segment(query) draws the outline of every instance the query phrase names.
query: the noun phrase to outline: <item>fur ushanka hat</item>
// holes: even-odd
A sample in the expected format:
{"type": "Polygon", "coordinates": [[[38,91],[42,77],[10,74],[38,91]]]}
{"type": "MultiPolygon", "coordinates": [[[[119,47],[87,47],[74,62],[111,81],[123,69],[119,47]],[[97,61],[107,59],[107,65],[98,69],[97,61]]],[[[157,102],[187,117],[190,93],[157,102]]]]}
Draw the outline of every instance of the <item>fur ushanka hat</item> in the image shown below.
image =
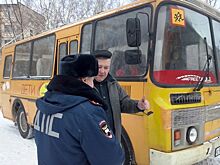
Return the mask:
{"type": "Polygon", "coordinates": [[[60,69],[59,74],[61,75],[72,76],[77,78],[88,77],[92,77],[97,75],[98,73],[98,62],[94,56],[93,55],[85,54],[77,54],[75,55],[68,55],[62,58],[60,62],[60,69]]]}

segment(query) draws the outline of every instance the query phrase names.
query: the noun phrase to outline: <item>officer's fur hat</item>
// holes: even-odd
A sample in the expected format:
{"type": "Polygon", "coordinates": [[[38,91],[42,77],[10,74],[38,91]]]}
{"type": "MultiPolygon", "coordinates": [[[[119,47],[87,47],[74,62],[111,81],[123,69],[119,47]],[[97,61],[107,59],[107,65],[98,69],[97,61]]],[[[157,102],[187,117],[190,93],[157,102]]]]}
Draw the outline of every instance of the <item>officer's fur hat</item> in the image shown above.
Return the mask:
{"type": "Polygon", "coordinates": [[[107,59],[111,58],[112,54],[110,51],[106,50],[97,50],[92,53],[96,58],[103,58],[107,59]]]}
{"type": "Polygon", "coordinates": [[[75,55],[69,55],[62,58],[60,62],[60,69],[59,74],[61,75],[72,76],[77,78],[84,77],[92,77],[97,75],[98,73],[98,62],[94,56],[93,55],[85,54],[77,54],[75,55]]]}

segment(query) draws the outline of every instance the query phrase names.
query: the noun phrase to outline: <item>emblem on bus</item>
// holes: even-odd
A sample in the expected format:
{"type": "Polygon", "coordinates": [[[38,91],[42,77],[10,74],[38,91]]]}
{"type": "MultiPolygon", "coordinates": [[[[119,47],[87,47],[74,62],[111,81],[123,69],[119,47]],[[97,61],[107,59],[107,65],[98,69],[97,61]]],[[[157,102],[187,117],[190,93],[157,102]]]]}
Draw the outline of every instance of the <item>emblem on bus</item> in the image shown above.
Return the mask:
{"type": "Polygon", "coordinates": [[[181,26],[185,27],[185,14],[183,9],[175,8],[172,7],[171,10],[171,24],[174,26],[181,26]]]}
{"type": "Polygon", "coordinates": [[[10,89],[10,83],[9,82],[5,82],[2,86],[2,90],[5,91],[10,89]]]}
{"type": "MultiPolygon", "coordinates": [[[[176,78],[177,80],[186,81],[192,81],[197,82],[202,80],[202,77],[197,75],[184,75],[180,76],[176,78]]],[[[213,81],[212,82],[211,77],[207,77],[209,78],[205,78],[205,83],[212,83],[213,81]]]]}
{"type": "Polygon", "coordinates": [[[49,83],[48,81],[47,83],[43,83],[40,88],[39,93],[39,94],[41,97],[45,95],[44,94],[47,92],[47,86],[49,83]]]}

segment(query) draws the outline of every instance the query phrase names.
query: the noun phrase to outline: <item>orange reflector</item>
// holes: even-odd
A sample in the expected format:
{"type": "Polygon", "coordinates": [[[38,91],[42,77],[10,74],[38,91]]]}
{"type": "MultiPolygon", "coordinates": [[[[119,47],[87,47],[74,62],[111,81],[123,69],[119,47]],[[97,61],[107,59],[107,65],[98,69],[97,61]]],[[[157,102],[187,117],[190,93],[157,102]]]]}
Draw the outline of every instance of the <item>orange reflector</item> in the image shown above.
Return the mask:
{"type": "Polygon", "coordinates": [[[181,134],[180,130],[175,130],[174,133],[174,140],[180,140],[181,138],[181,134]]]}

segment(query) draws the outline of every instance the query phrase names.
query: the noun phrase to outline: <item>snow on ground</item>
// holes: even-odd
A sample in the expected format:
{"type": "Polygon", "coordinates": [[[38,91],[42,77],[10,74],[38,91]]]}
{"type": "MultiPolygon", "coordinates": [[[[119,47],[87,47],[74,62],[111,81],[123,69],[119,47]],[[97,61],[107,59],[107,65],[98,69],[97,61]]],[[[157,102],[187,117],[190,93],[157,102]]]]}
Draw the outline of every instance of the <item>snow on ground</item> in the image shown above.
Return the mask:
{"type": "Polygon", "coordinates": [[[21,137],[17,128],[12,121],[3,118],[1,111],[0,112],[0,165],[14,165],[12,164],[21,165],[37,165],[37,159],[36,148],[35,144],[34,139],[24,139],[21,137]]]}
{"type": "MultiPolygon", "coordinates": [[[[12,121],[3,118],[1,111],[0,112],[0,165],[14,165],[12,164],[21,165],[37,165],[37,159],[36,148],[35,144],[34,139],[24,139],[21,137],[17,128],[12,121]]],[[[220,165],[220,157],[216,158],[212,158],[196,164],[197,165],[220,165]]]]}

